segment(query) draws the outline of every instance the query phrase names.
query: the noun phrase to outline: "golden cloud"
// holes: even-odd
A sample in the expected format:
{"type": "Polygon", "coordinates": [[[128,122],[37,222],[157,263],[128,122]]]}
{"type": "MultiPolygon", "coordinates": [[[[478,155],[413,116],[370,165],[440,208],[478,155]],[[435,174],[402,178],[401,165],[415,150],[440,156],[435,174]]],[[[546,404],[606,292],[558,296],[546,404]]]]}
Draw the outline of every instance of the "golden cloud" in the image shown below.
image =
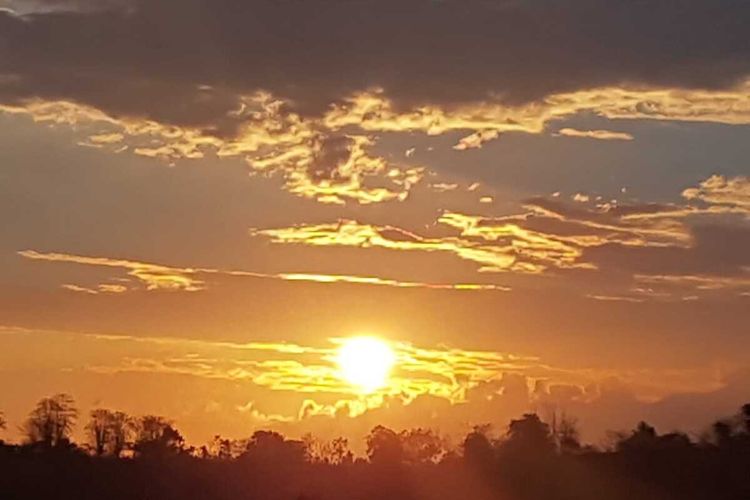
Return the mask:
{"type": "Polygon", "coordinates": [[[714,175],[700,183],[698,187],[686,189],[682,193],[685,198],[689,200],[698,200],[713,205],[733,207],[750,215],[750,178],[742,176],[736,177],[729,179],[720,175],[714,175]]]}
{"type": "MultiPolygon", "coordinates": [[[[381,132],[420,131],[434,136],[451,131],[471,130],[490,138],[488,134],[510,132],[542,133],[550,122],[584,112],[590,112],[609,119],[644,119],[710,122],[732,124],[750,124],[750,79],[727,91],[708,91],[671,89],[607,87],[552,95],[528,104],[512,106],[489,102],[454,107],[449,111],[437,106],[423,106],[407,111],[396,110],[380,88],[356,94],[333,106],[323,119],[323,123],[332,130],[348,127],[358,127],[364,130],[381,132]]],[[[479,134],[470,141],[473,142],[480,138],[479,134]]]]}
{"type": "Polygon", "coordinates": [[[398,165],[368,153],[373,139],[360,134],[349,135],[322,130],[316,121],[303,119],[297,114],[285,110],[285,103],[265,93],[260,92],[253,95],[238,97],[239,107],[230,113],[232,120],[239,122],[233,136],[219,136],[203,129],[165,124],[152,120],[110,116],[95,108],[65,101],[50,102],[33,99],[16,106],[0,105],[0,112],[29,115],[37,122],[71,126],[82,125],[107,129],[107,132],[96,132],[79,144],[101,148],[108,147],[118,153],[130,148],[134,154],[159,159],[171,163],[183,159],[202,159],[210,152],[221,158],[244,158],[255,173],[282,175],[288,192],[325,203],[341,203],[351,201],[362,204],[405,199],[413,185],[421,181],[423,169],[417,166],[398,165]]]}
{"type": "MultiPolygon", "coordinates": [[[[192,128],[135,117],[115,117],[93,107],[66,101],[26,100],[14,105],[1,105],[0,112],[30,115],[35,121],[69,125],[86,125],[97,129],[83,144],[120,152],[130,149],[133,153],[172,162],[181,159],[199,159],[210,153],[220,157],[243,158],[256,173],[279,174],[289,192],[325,203],[352,202],[362,204],[405,199],[412,187],[422,179],[423,167],[397,164],[369,153],[375,137],[370,134],[385,132],[422,132],[433,136],[454,131],[469,131],[469,135],[460,140],[455,149],[476,148],[506,132],[543,133],[550,123],[583,112],[593,113],[609,119],[645,119],[750,124],[750,80],[730,90],[720,91],[606,87],[578,92],[554,94],[529,104],[515,105],[487,102],[445,108],[429,105],[408,109],[399,109],[378,89],[356,93],[331,106],[321,115],[304,117],[292,111],[290,103],[265,92],[236,96],[237,107],[223,117],[232,124],[230,133],[219,133],[223,126],[192,128]]],[[[558,133],[570,136],[629,140],[628,134],[603,130],[586,131],[564,128],[558,133]]]]}
{"type": "MultiPolygon", "coordinates": [[[[194,291],[201,290],[204,286],[204,282],[194,277],[196,270],[187,268],[183,269],[122,259],[114,259],[103,257],[93,257],[56,253],[43,253],[32,250],[24,250],[17,253],[23,257],[34,260],[116,268],[125,269],[128,275],[143,283],[147,290],[173,290],[194,291]]],[[[101,285],[100,291],[115,291],[109,286],[101,285]]],[[[82,287],[68,285],[66,288],[81,291],[82,287]]],[[[121,288],[116,289],[121,292],[121,288]]]]}
{"type": "MultiPolygon", "coordinates": [[[[615,200],[607,202],[592,201],[592,196],[578,194],[573,199],[581,203],[565,203],[557,197],[529,199],[524,204],[525,212],[501,217],[489,217],[448,211],[439,216],[437,223],[457,232],[451,235],[427,236],[393,226],[367,224],[352,220],[268,229],[251,229],[251,235],[269,237],[273,243],[324,247],[335,246],[362,248],[380,248],[397,251],[451,254],[461,260],[476,263],[478,272],[511,272],[525,274],[538,274],[560,269],[601,269],[602,261],[591,257],[594,249],[640,249],[692,251],[697,246],[695,224],[724,224],[726,215],[747,214],[747,180],[742,177],[727,179],[715,175],[696,188],[685,191],[686,204],[620,204],[615,200]]],[[[647,298],[668,298],[669,294],[663,291],[634,287],[625,294],[589,290],[588,296],[595,299],[640,302],[647,298]]],[[[717,284],[723,280],[717,276],[717,284]]]]}
{"type": "MultiPolygon", "coordinates": [[[[403,281],[372,276],[302,273],[266,273],[238,270],[223,270],[207,268],[181,268],[136,261],[103,257],[94,257],[60,253],[44,253],[31,250],[18,251],[19,256],[33,260],[115,268],[121,269],[144,285],[146,290],[199,291],[206,287],[206,276],[215,275],[318,283],[325,284],[347,284],[381,286],[400,288],[420,288],[438,290],[510,291],[510,288],[490,283],[440,283],[403,281]]],[[[102,293],[112,294],[125,292],[135,288],[121,284],[102,283],[93,288],[72,284],[62,284],[62,288],[70,291],[94,295],[102,293]]]]}
{"type": "Polygon", "coordinates": [[[502,271],[507,270],[534,271],[525,263],[517,264],[512,246],[481,245],[459,238],[425,238],[393,226],[378,226],[363,224],[350,220],[343,220],[336,223],[305,226],[301,225],[286,228],[259,230],[251,230],[251,235],[269,236],[274,243],[301,244],[315,246],[345,246],[365,248],[374,247],[405,251],[441,252],[454,254],[462,259],[474,262],[480,265],[482,271],[502,271]]]}
{"type": "Polygon", "coordinates": [[[45,345],[54,350],[56,342],[69,343],[73,338],[81,348],[59,368],[81,370],[102,374],[143,373],[186,376],[247,383],[269,391],[299,395],[300,406],[296,414],[284,415],[262,412],[251,402],[235,409],[265,423],[305,420],[316,416],[353,417],[366,412],[388,407],[407,407],[427,400],[440,401],[447,407],[471,412],[476,406],[517,397],[525,404],[530,404],[533,398],[546,398],[560,394],[556,387],[579,387],[580,401],[596,399],[599,387],[615,379],[647,398],[657,398],[676,391],[716,389],[717,377],[707,377],[703,371],[672,369],[651,370],[647,369],[615,370],[582,368],[572,369],[545,364],[539,358],[492,351],[443,346],[426,347],[398,341],[389,342],[396,356],[396,363],[387,385],[365,396],[340,377],[336,363],[336,351],[345,339],[331,338],[314,345],[274,342],[249,342],[211,341],[174,337],[156,337],[34,330],[0,326],[3,342],[12,342],[14,337],[45,336],[45,345]]]}

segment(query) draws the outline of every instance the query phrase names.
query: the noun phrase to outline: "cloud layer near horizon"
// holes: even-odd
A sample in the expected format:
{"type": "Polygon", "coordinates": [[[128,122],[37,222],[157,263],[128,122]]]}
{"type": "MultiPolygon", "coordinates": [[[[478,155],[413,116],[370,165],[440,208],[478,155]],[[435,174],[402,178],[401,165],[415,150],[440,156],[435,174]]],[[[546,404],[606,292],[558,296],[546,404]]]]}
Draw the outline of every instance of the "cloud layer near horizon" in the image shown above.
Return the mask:
{"type": "MultiPolygon", "coordinates": [[[[0,342],[11,354],[21,346],[37,345],[40,366],[65,373],[91,377],[104,377],[117,386],[136,374],[179,379],[184,387],[199,381],[220,389],[227,385],[240,387],[245,400],[231,408],[226,406],[230,399],[220,390],[212,395],[196,394],[194,404],[206,404],[205,398],[224,408],[225,417],[244,423],[246,428],[275,427],[299,434],[306,430],[328,434],[331,430],[356,439],[376,423],[401,427],[429,425],[449,434],[464,432],[474,425],[488,423],[501,424],[520,413],[534,409],[541,412],[570,411],[584,419],[587,439],[600,440],[606,425],[629,425],[643,411],[656,411],[662,423],[674,417],[658,406],[672,407],[681,395],[691,394],[712,404],[709,411],[718,411],[712,399],[723,392],[741,390],[740,373],[735,370],[705,369],[615,370],[551,366],[536,357],[444,346],[418,346],[405,342],[390,341],[398,362],[387,386],[365,396],[340,378],[335,362],[336,350],[342,340],[333,338],[313,345],[256,341],[244,343],[167,337],[145,337],[117,334],[103,334],[37,330],[0,326],[0,342]],[[78,346],[75,354],[63,362],[52,353],[72,341],[78,346]],[[289,401],[280,405],[276,398],[289,401]]],[[[117,391],[103,398],[108,405],[121,404],[117,391]]],[[[19,362],[7,359],[6,370],[17,370],[19,362]]],[[[688,422],[693,430],[706,422],[692,420],[688,422]]],[[[171,397],[165,397],[168,407],[175,413],[171,397]]]]}

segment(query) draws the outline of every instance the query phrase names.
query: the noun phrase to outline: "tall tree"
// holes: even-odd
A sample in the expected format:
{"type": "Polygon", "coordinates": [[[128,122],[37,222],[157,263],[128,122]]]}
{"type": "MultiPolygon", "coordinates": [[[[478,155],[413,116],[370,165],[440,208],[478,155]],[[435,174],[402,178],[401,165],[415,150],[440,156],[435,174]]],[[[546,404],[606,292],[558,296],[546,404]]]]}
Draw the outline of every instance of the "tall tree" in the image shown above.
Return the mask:
{"type": "Polygon", "coordinates": [[[30,442],[40,444],[47,447],[56,447],[68,441],[77,419],[78,412],[75,407],[73,398],[67,394],[58,394],[51,397],[41,399],[38,403],[25,422],[24,429],[27,438],[30,442]]]}
{"type": "Polygon", "coordinates": [[[522,415],[522,418],[511,420],[508,428],[507,437],[502,446],[503,451],[509,452],[515,455],[531,457],[546,455],[550,454],[554,452],[555,445],[552,434],[548,425],[541,420],[537,414],[532,413],[522,415]]]}
{"type": "Polygon", "coordinates": [[[562,453],[574,453],[581,450],[580,435],[577,419],[562,413],[558,421],[556,417],[556,424],[554,427],[554,436],[558,449],[562,453]]]}
{"type": "Polygon", "coordinates": [[[132,420],[126,413],[104,409],[96,409],[91,411],[89,423],[85,426],[88,435],[89,443],[96,455],[101,456],[106,455],[119,457],[128,444],[130,436],[133,430],[132,420]]]}

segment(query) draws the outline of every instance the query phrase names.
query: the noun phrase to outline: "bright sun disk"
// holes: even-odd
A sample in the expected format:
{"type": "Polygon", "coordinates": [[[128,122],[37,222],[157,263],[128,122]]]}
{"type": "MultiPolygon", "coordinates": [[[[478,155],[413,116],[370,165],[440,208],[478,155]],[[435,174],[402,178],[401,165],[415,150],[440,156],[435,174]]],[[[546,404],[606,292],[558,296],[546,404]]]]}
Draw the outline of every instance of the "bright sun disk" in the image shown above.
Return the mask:
{"type": "Polygon", "coordinates": [[[387,381],[389,373],[395,362],[395,355],[389,344],[382,340],[374,337],[361,336],[345,339],[339,349],[336,359],[342,378],[348,382],[366,392],[371,392],[385,385],[387,381]]]}

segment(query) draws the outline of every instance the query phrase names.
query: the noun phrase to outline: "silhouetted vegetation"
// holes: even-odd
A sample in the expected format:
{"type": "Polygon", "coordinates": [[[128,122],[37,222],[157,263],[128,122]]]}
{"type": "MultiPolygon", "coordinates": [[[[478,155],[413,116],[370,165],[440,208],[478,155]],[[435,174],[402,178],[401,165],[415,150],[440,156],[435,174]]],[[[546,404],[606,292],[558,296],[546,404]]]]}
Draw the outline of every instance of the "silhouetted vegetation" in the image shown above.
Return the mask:
{"type": "MultiPolygon", "coordinates": [[[[272,431],[256,431],[249,439],[235,440],[218,436],[202,447],[189,447],[172,422],[159,416],[131,417],[120,411],[93,409],[84,426],[87,442],[76,444],[70,440],[78,415],[71,396],[61,394],[40,400],[21,428],[26,440],[21,444],[0,443],[0,499],[43,499],[56,498],[132,500],[141,499],[221,500],[256,499],[364,499],[505,499],[518,500],[720,499],[750,500],[750,404],[744,405],[735,416],[717,421],[706,435],[697,441],[678,431],[662,434],[644,421],[631,431],[615,434],[611,448],[599,449],[581,444],[576,419],[556,415],[548,423],[535,414],[527,414],[511,421],[502,437],[493,436],[489,426],[476,427],[455,447],[434,431],[425,429],[395,430],[377,425],[365,439],[366,457],[355,458],[345,437],[322,442],[309,435],[298,441],[272,431]]],[[[7,425],[0,413],[0,430],[7,425]]]]}

